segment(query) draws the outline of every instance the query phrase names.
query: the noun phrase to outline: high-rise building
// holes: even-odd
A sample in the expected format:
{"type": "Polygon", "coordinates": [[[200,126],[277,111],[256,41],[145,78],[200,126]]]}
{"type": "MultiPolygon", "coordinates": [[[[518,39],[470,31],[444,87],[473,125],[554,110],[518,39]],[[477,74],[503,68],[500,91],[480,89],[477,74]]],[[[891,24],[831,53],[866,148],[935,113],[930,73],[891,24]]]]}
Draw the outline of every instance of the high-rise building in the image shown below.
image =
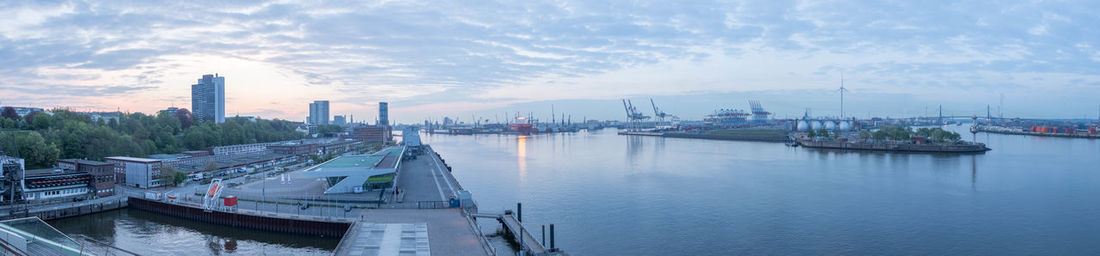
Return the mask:
{"type": "Polygon", "coordinates": [[[325,125],[329,124],[329,101],[325,100],[326,101],[315,101],[309,104],[309,112],[310,114],[307,120],[309,124],[318,125],[325,125]]]}
{"type": "Polygon", "coordinates": [[[389,125],[388,118],[388,103],[386,102],[379,102],[379,121],[378,125],[387,126],[389,125]]]}
{"type": "Polygon", "coordinates": [[[207,74],[202,76],[196,84],[192,85],[192,114],[196,122],[204,122],[211,121],[222,124],[225,120],[225,94],[224,77],[221,77],[216,74],[213,75],[207,74]]]}

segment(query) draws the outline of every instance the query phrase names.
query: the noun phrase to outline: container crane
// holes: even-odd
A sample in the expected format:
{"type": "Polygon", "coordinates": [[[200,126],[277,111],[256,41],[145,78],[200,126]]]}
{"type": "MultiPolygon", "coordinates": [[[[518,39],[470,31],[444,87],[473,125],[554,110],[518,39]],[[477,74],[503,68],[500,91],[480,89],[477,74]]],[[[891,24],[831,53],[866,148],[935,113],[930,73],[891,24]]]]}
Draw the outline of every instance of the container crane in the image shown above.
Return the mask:
{"type": "Polygon", "coordinates": [[[642,121],[651,118],[637,111],[636,107],[631,104],[633,103],[628,100],[623,99],[624,108],[627,114],[628,120],[630,125],[629,129],[633,130],[637,129],[639,125],[638,123],[642,121]]]}

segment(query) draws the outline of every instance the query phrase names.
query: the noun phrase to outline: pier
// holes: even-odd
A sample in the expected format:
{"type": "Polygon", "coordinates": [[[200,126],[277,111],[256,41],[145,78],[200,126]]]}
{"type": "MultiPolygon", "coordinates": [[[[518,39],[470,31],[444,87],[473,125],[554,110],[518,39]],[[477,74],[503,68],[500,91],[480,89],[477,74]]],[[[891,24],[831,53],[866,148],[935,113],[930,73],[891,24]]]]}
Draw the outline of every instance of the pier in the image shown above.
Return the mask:
{"type": "MultiPolygon", "coordinates": [[[[267,196],[247,193],[258,181],[214,193],[218,206],[211,208],[207,199],[197,200],[194,189],[184,188],[171,191],[174,195],[156,192],[144,193],[130,193],[130,206],[137,209],[175,217],[240,228],[314,236],[341,238],[334,255],[498,255],[497,249],[492,246],[477,223],[477,218],[491,218],[501,223],[502,230],[514,236],[523,246],[523,255],[568,255],[545,247],[509,212],[502,214],[481,214],[470,192],[465,190],[451,173],[452,167],[426,144],[415,157],[395,158],[391,160],[396,172],[393,178],[393,187],[358,193],[327,194],[329,182],[303,174],[317,167],[303,169],[286,174],[294,180],[276,183],[272,181],[263,186],[267,196]],[[231,195],[234,202],[232,206],[221,206],[223,200],[228,204],[231,195]],[[372,200],[350,200],[368,196],[372,200]]],[[[381,154],[388,156],[392,150],[381,150],[381,154]]],[[[509,251],[501,255],[512,255],[509,251]]],[[[377,166],[363,162],[368,166],[377,166]]]]}
{"type": "Polygon", "coordinates": [[[500,222],[505,231],[513,236],[520,243],[522,251],[521,255],[535,256],[554,255],[568,255],[568,254],[553,247],[554,245],[554,225],[550,224],[550,245],[544,244],[546,237],[541,241],[535,238],[529,229],[523,226],[522,224],[510,210],[502,214],[489,214],[483,213],[471,214],[477,218],[487,218],[494,219],[500,222]]]}

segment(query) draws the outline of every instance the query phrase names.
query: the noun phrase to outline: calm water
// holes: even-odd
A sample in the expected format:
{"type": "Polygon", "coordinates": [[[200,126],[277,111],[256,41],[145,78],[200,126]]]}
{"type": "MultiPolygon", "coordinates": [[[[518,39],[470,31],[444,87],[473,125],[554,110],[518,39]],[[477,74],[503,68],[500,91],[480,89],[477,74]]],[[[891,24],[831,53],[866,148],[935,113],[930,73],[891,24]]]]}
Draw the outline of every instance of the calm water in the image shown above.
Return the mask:
{"type": "MultiPolygon", "coordinates": [[[[850,153],[789,148],[781,144],[617,136],[614,129],[587,133],[544,135],[525,137],[489,135],[467,136],[432,135],[423,137],[454,167],[454,173],[463,186],[473,192],[483,211],[513,210],[516,202],[524,202],[524,221],[536,231],[540,224],[557,223],[558,245],[576,255],[884,254],[889,255],[1031,254],[1060,255],[1100,254],[1100,185],[1100,140],[1069,139],[979,134],[978,139],[995,149],[983,155],[949,155],[850,153]]],[[[149,255],[241,254],[304,255],[331,253],[338,240],[239,230],[125,210],[50,222],[65,233],[83,234],[149,255]]]]}
{"type": "Polygon", "coordinates": [[[51,221],[49,223],[59,230],[70,235],[81,234],[142,255],[330,255],[338,243],[338,239],[310,237],[232,228],[175,218],[137,210],[124,209],[120,210],[51,221]]]}
{"type": "Polygon", "coordinates": [[[433,135],[424,137],[453,167],[457,179],[472,192],[484,211],[501,211],[523,201],[525,223],[537,230],[537,224],[557,223],[558,246],[578,255],[868,254],[905,255],[1034,254],[1057,255],[1100,254],[1100,183],[1100,140],[1091,140],[979,134],[978,139],[995,150],[982,155],[950,155],[851,153],[810,150],[769,143],[617,136],[614,129],[594,132],[523,137],[490,135],[468,136],[433,135]]]}

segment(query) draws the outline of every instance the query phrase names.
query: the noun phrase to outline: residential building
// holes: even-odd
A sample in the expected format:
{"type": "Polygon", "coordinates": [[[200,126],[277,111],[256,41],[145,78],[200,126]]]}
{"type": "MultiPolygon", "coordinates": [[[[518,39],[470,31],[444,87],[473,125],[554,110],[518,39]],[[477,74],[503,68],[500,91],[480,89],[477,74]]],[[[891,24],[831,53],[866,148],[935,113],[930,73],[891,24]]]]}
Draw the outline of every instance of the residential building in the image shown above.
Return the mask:
{"type": "Polygon", "coordinates": [[[379,116],[378,125],[383,126],[387,126],[389,125],[388,112],[388,103],[386,102],[379,102],[379,116]]]}
{"type": "Polygon", "coordinates": [[[319,100],[309,104],[309,112],[308,123],[314,125],[325,125],[329,124],[329,101],[325,100],[319,100]]]}
{"type": "Polygon", "coordinates": [[[142,188],[153,188],[163,186],[164,182],[159,176],[163,164],[162,160],[154,159],[120,156],[104,158],[106,162],[115,164],[116,179],[124,181],[124,185],[142,188]]]}
{"type": "Polygon", "coordinates": [[[337,125],[343,126],[347,124],[347,122],[345,116],[339,115],[335,115],[337,116],[333,116],[333,120],[332,124],[337,125]]]}
{"type": "Polygon", "coordinates": [[[92,176],[92,182],[90,185],[91,190],[96,198],[111,196],[115,194],[116,179],[115,170],[115,164],[104,162],[79,159],[63,159],[57,161],[57,166],[64,170],[82,172],[87,173],[92,176]]]}
{"type": "Polygon", "coordinates": [[[23,117],[33,112],[45,112],[45,110],[41,108],[29,107],[24,107],[6,106],[2,106],[0,109],[2,109],[6,107],[12,107],[15,111],[18,116],[23,117]]]}
{"type": "Polygon", "coordinates": [[[224,77],[221,77],[216,74],[212,75],[204,75],[199,79],[197,84],[192,85],[192,115],[196,122],[204,122],[211,121],[222,124],[225,120],[225,88],[224,77]]]}
{"type": "Polygon", "coordinates": [[[159,111],[162,112],[163,112],[173,116],[178,112],[179,108],[175,107],[170,107],[164,110],[159,111]]]}

